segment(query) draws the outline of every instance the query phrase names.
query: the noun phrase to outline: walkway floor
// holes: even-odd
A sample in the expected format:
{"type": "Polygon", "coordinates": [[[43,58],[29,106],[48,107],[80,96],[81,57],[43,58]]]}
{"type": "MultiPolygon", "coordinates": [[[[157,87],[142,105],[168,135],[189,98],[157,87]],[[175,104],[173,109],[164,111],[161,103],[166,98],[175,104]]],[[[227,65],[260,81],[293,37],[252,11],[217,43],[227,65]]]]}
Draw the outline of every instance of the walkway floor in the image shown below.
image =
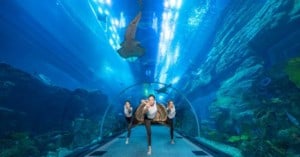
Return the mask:
{"type": "MultiPolygon", "coordinates": [[[[169,128],[164,126],[152,126],[152,152],[151,157],[200,157],[212,157],[208,153],[203,150],[175,132],[175,144],[171,144],[170,141],[169,128]]],[[[108,143],[98,148],[84,157],[139,157],[148,156],[147,151],[146,130],[143,124],[132,129],[131,137],[129,141],[129,144],[125,144],[126,137],[126,133],[125,133],[114,139],[108,143]]]]}

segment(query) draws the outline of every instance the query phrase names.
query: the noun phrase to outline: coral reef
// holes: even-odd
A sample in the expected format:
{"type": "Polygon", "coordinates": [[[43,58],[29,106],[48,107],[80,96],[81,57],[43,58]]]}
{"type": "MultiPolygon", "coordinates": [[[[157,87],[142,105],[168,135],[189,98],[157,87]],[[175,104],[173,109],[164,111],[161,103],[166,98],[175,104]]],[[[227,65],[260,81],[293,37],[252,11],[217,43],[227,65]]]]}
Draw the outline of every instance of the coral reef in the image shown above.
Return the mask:
{"type": "Polygon", "coordinates": [[[27,133],[23,132],[16,132],[18,133],[13,133],[2,139],[1,138],[0,156],[3,157],[20,157],[29,156],[36,157],[40,156],[40,153],[34,141],[29,137],[27,133]]]}
{"type": "Polygon", "coordinates": [[[100,126],[99,122],[107,105],[107,97],[100,91],[94,91],[90,92],[83,89],[77,89],[73,91],[58,87],[45,84],[33,76],[4,63],[0,63],[0,99],[1,103],[0,110],[0,130],[1,144],[1,156],[12,156],[16,157],[21,156],[40,156],[45,155],[49,152],[53,152],[58,153],[60,148],[72,149],[72,148],[89,144],[95,140],[99,135],[100,126]],[[30,133],[30,135],[25,133],[26,132],[30,133]]]}
{"type": "Polygon", "coordinates": [[[78,118],[76,118],[73,122],[72,126],[73,134],[73,140],[71,146],[73,148],[84,146],[88,144],[92,143],[93,140],[98,138],[99,135],[100,137],[100,127],[97,122],[92,121],[88,119],[78,118]]]}
{"type": "Polygon", "coordinates": [[[300,66],[300,57],[296,58],[293,58],[289,60],[286,66],[285,71],[287,74],[290,80],[299,88],[300,88],[300,70],[299,72],[300,66]]]}
{"type": "MultiPolygon", "coordinates": [[[[216,97],[209,107],[210,119],[211,123],[203,123],[201,127],[202,135],[208,138],[234,146],[240,149],[245,156],[294,156],[300,153],[298,149],[300,110],[298,103],[300,102],[299,78],[299,35],[298,31],[299,13],[299,1],[294,1],[274,0],[264,1],[258,4],[251,1],[240,1],[234,0],[225,11],[223,17],[223,22],[219,29],[212,48],[209,53],[206,60],[201,66],[196,73],[200,75],[198,79],[205,78],[212,78],[205,84],[207,85],[213,82],[219,85],[216,91],[216,97]]],[[[199,86],[203,87],[203,84],[198,84],[194,87],[199,86]]]]}

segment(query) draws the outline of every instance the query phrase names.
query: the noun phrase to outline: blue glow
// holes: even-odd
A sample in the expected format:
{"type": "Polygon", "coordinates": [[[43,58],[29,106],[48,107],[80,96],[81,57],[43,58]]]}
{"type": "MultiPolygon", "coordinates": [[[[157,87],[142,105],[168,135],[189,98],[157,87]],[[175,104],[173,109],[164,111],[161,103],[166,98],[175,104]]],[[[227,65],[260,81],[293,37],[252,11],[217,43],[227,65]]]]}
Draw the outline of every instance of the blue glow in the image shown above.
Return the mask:
{"type": "Polygon", "coordinates": [[[180,79],[180,77],[178,75],[176,78],[175,76],[171,82],[171,84],[176,84],[180,79]]]}
{"type": "Polygon", "coordinates": [[[180,9],[182,4],[182,0],[177,0],[176,8],[179,9],[180,9]]]}
{"type": "Polygon", "coordinates": [[[158,99],[159,101],[163,101],[164,100],[164,96],[163,95],[159,95],[158,99]]]}
{"type": "Polygon", "coordinates": [[[192,16],[190,16],[190,18],[188,20],[188,25],[192,26],[193,27],[198,27],[199,25],[202,21],[204,16],[207,12],[209,8],[209,6],[207,5],[205,6],[196,8],[193,10],[192,11],[192,16]]]}
{"type": "Polygon", "coordinates": [[[98,7],[98,12],[101,14],[105,13],[104,12],[102,8],[100,7],[98,7]]]}
{"type": "Polygon", "coordinates": [[[173,40],[177,22],[179,15],[179,10],[181,6],[181,0],[165,0],[164,3],[164,11],[162,14],[161,32],[160,34],[158,50],[158,55],[157,60],[164,63],[163,65],[159,64],[156,65],[155,76],[159,81],[160,82],[165,83],[171,80],[167,80],[168,76],[168,69],[176,62],[178,57],[179,57],[179,46],[177,46],[175,50],[171,47],[173,40]],[[175,55],[165,55],[168,53],[172,53],[173,51],[175,55]],[[170,57],[170,56],[174,56],[175,57],[170,57]]]}
{"type": "Polygon", "coordinates": [[[109,15],[110,14],[108,10],[106,10],[103,12],[107,15],[109,15]]]}
{"type": "Polygon", "coordinates": [[[120,22],[119,26],[120,28],[124,28],[126,25],[126,21],[124,15],[124,14],[122,11],[120,14],[120,20],[119,24],[120,22]]]}
{"type": "Polygon", "coordinates": [[[98,0],[98,3],[103,4],[104,2],[104,0],[98,0]]]}
{"type": "Polygon", "coordinates": [[[110,37],[109,42],[113,47],[113,39],[112,40],[110,37]]]}
{"type": "MultiPolygon", "coordinates": [[[[120,20],[112,16],[109,10],[108,6],[111,6],[111,0],[98,0],[98,2],[99,3],[94,4],[98,6],[98,12],[101,14],[105,14],[107,19],[105,24],[104,26],[100,24],[100,25],[105,33],[106,31],[106,36],[108,40],[111,47],[114,51],[120,48],[119,42],[120,44],[120,38],[117,31],[117,28],[121,28],[125,26],[125,22],[123,12],[120,13],[120,20]]],[[[92,6],[91,9],[93,10],[92,6]]],[[[95,1],[93,2],[95,3],[95,1]]],[[[95,16],[97,16],[96,14],[95,16]]]]}
{"type": "Polygon", "coordinates": [[[155,13],[153,13],[152,26],[152,27],[155,31],[157,34],[158,28],[158,19],[155,13]]]}
{"type": "Polygon", "coordinates": [[[110,6],[111,4],[111,0],[106,0],[106,2],[105,0],[106,4],[110,6]]]}

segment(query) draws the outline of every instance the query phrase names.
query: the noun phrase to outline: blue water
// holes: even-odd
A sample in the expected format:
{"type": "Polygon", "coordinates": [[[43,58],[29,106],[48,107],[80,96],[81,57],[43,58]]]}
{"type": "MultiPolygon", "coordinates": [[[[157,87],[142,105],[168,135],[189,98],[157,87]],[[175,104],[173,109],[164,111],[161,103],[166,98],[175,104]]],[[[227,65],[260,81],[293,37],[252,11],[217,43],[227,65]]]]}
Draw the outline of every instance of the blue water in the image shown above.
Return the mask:
{"type": "Polygon", "coordinates": [[[189,136],[204,138],[238,148],[244,156],[299,156],[300,134],[299,124],[300,118],[300,17],[300,5],[298,0],[225,0],[221,1],[213,0],[138,0],[87,0],[81,1],[59,0],[33,1],[35,0],[1,0],[0,8],[0,156],[48,156],[60,152],[67,154],[82,147],[109,137],[126,130],[123,114],[123,107],[125,100],[130,100],[135,111],[142,99],[146,99],[149,94],[154,94],[158,103],[165,105],[168,100],[173,100],[177,110],[175,130],[189,136]],[[140,12],[142,17],[134,24],[130,25],[140,12]],[[129,57],[125,57],[120,54],[122,48],[129,57]]]}

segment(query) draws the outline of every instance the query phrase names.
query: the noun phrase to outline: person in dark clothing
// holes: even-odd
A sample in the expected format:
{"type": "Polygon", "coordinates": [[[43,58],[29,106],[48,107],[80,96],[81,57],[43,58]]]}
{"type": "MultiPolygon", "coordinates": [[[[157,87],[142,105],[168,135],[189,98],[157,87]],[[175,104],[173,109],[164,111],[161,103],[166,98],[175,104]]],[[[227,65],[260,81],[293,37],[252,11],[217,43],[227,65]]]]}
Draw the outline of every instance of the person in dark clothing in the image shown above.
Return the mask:
{"type": "Polygon", "coordinates": [[[127,100],[126,102],[125,100],[124,111],[125,118],[127,122],[127,131],[128,129],[127,137],[125,143],[126,144],[130,143],[129,142],[129,139],[130,137],[132,124],[133,118],[132,116],[133,110],[132,108],[129,100],[127,100]]]}
{"type": "Polygon", "coordinates": [[[171,140],[171,144],[174,144],[174,125],[173,123],[176,113],[175,107],[173,101],[168,101],[167,108],[167,123],[169,124],[170,128],[170,134],[171,140]]]}
{"type": "Polygon", "coordinates": [[[146,129],[147,134],[148,150],[147,154],[150,155],[151,155],[152,150],[151,145],[151,123],[154,118],[155,118],[157,111],[157,109],[155,97],[154,95],[149,95],[148,98],[148,100],[144,100],[140,101],[145,105],[143,109],[144,116],[144,121],[146,129]]]}

